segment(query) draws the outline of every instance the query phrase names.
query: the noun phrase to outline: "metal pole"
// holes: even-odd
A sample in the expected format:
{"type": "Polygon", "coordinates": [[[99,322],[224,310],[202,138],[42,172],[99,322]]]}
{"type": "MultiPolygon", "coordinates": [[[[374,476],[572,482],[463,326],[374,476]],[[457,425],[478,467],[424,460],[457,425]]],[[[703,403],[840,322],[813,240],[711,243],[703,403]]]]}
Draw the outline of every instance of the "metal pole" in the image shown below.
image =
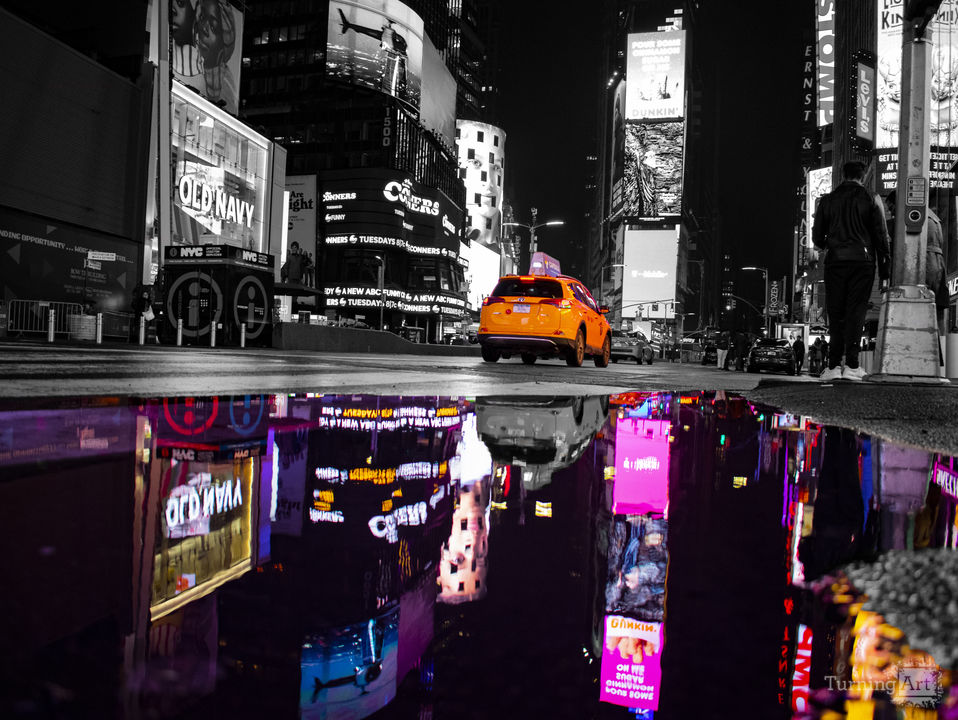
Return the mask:
{"type": "Polygon", "coordinates": [[[379,286],[380,306],[379,328],[382,332],[383,328],[384,330],[383,317],[385,301],[384,294],[384,259],[380,258],[378,281],[379,286]]]}
{"type": "Polygon", "coordinates": [[[241,323],[240,328],[240,347],[245,349],[246,339],[246,323],[241,323]]]}
{"type": "Polygon", "coordinates": [[[763,307],[765,332],[768,337],[770,334],[770,318],[768,310],[769,300],[769,287],[768,270],[764,268],[765,291],[765,295],[763,307]]]}
{"type": "Polygon", "coordinates": [[[182,318],[177,318],[176,346],[182,346],[183,328],[183,322],[182,318]]]}
{"type": "Polygon", "coordinates": [[[216,345],[216,340],[217,326],[215,321],[211,321],[210,342],[210,347],[215,349],[216,345]]]}
{"type": "Polygon", "coordinates": [[[103,318],[103,313],[97,313],[96,318],[96,344],[102,344],[103,318]]]}
{"type": "Polygon", "coordinates": [[[47,341],[51,343],[54,342],[55,329],[56,313],[55,309],[51,307],[48,312],[48,318],[47,341]]]}
{"type": "Polygon", "coordinates": [[[143,315],[140,315],[139,318],[138,341],[139,345],[144,345],[145,339],[145,319],[143,315]]]}

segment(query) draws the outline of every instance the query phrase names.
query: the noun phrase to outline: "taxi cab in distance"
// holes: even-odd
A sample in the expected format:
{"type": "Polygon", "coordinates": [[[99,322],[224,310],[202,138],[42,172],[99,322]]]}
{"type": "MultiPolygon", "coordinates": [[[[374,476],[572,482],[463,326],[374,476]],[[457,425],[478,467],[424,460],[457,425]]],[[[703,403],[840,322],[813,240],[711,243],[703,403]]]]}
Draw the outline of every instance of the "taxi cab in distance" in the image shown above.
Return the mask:
{"type": "Polygon", "coordinates": [[[569,366],[580,367],[586,355],[592,355],[596,367],[605,367],[609,364],[611,349],[611,328],[604,315],[609,308],[600,307],[586,288],[577,279],[563,275],[508,275],[501,277],[491,295],[485,298],[481,309],[478,335],[483,361],[492,362],[518,354],[526,365],[534,364],[538,358],[563,357],[569,366]]]}

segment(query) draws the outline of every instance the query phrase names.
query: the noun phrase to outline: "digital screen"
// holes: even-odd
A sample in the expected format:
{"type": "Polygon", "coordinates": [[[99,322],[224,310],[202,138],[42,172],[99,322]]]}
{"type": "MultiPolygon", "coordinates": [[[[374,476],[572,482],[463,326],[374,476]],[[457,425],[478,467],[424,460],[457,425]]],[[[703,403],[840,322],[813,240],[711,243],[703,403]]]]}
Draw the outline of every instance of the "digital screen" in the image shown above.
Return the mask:
{"type": "Polygon", "coordinates": [[[667,547],[668,523],[664,517],[649,515],[615,515],[609,527],[608,569],[606,588],[606,612],[625,615],[637,619],[659,622],[663,621],[668,554],[667,547]]]}
{"type": "Polygon", "coordinates": [[[623,196],[625,156],[625,137],[626,129],[625,118],[626,82],[623,78],[617,85],[613,97],[611,147],[611,206],[610,211],[613,216],[623,208],[623,196]]]}
{"type": "Polygon", "coordinates": [[[643,220],[680,216],[681,212],[683,185],[684,122],[675,122],[630,124],[626,126],[625,140],[623,201],[625,217],[643,220]]]}
{"type": "Polygon", "coordinates": [[[625,417],[617,422],[615,440],[615,482],[613,490],[613,514],[642,514],[652,512],[665,512],[668,504],[669,442],[671,422],[667,421],[625,417]]]}
{"type": "Polygon", "coordinates": [[[657,710],[661,683],[661,655],[663,640],[662,623],[648,622],[617,615],[607,615],[605,619],[604,640],[600,674],[600,700],[606,702],[623,706],[648,710],[657,710]]]}
{"type": "Polygon", "coordinates": [[[304,640],[301,651],[300,716],[305,719],[343,720],[367,717],[384,707],[395,698],[397,681],[399,607],[395,606],[389,610],[364,622],[312,632],[304,640]]]}
{"type": "Polygon", "coordinates": [[[626,120],[664,120],[684,117],[685,67],[685,30],[673,30],[666,32],[642,33],[629,34],[627,40],[627,61],[626,120]]]}
{"type": "Polygon", "coordinates": [[[443,140],[446,145],[451,148],[455,146],[456,117],[455,113],[457,89],[457,84],[440,54],[427,35],[423,35],[423,73],[421,111],[421,121],[426,129],[435,131],[443,140]]]}
{"type": "Polygon", "coordinates": [[[227,0],[171,0],[170,5],[170,62],[174,78],[197,92],[215,105],[234,115],[238,113],[238,104],[242,58],[243,14],[227,0]]]}
{"type": "MultiPolygon", "coordinates": [[[[288,238],[287,247],[294,242],[311,253],[315,253],[316,242],[317,198],[317,184],[315,175],[304,176],[286,176],[286,189],[289,193],[288,238]]],[[[284,252],[281,261],[287,260],[284,252]]]]}
{"type": "Polygon", "coordinates": [[[466,279],[469,283],[468,300],[470,306],[474,309],[481,308],[483,298],[492,293],[500,277],[500,256],[497,252],[474,242],[470,248],[469,267],[464,273],[466,279]]]}
{"type": "Polygon", "coordinates": [[[651,230],[627,230],[625,234],[622,304],[622,317],[634,317],[638,319],[663,318],[674,316],[668,305],[675,301],[678,246],[678,237],[675,229],[651,230]]]}
{"type": "Polygon", "coordinates": [[[327,78],[356,84],[396,97],[417,113],[419,113],[423,66],[423,22],[420,16],[399,0],[332,0],[329,5],[329,19],[327,41],[326,72],[327,78]]]}
{"type": "Polygon", "coordinates": [[[807,204],[806,208],[807,216],[808,240],[809,246],[812,246],[814,223],[819,198],[832,191],[832,167],[826,167],[808,171],[807,190],[807,204]]]}

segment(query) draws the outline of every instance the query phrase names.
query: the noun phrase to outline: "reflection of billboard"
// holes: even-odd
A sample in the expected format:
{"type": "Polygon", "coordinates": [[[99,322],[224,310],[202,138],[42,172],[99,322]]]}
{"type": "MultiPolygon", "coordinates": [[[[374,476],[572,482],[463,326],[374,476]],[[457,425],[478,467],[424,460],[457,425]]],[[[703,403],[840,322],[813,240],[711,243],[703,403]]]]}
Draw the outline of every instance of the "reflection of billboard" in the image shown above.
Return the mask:
{"type": "Polygon", "coordinates": [[[678,237],[675,228],[660,230],[627,230],[625,234],[622,309],[625,314],[648,318],[666,318],[668,311],[668,304],[675,301],[678,242],[678,237]]]}
{"type": "Polygon", "coordinates": [[[458,162],[466,189],[466,205],[469,218],[466,234],[468,238],[488,246],[496,245],[499,241],[504,181],[504,150],[506,138],[505,132],[496,126],[472,121],[457,120],[457,138],[458,162]]]}
{"type": "Polygon", "coordinates": [[[326,72],[328,78],[348,82],[386,93],[401,100],[418,113],[420,106],[420,98],[423,69],[423,22],[420,16],[398,0],[331,0],[329,7],[329,22],[327,40],[326,72]]]}
{"type": "Polygon", "coordinates": [[[667,550],[667,521],[661,515],[615,515],[609,530],[608,571],[605,594],[606,602],[606,612],[624,614],[634,618],[651,621],[663,621],[664,615],[665,585],[668,555],[667,550]]]}
{"type": "Polygon", "coordinates": [[[623,201],[625,218],[650,219],[654,218],[680,216],[682,203],[684,122],[667,122],[652,124],[631,124],[626,127],[623,201]]]}
{"type": "Polygon", "coordinates": [[[827,167],[808,171],[807,200],[806,206],[807,218],[807,230],[808,245],[812,248],[812,241],[815,216],[819,199],[832,190],[832,168],[827,167]]]}
{"type": "Polygon", "coordinates": [[[448,147],[452,148],[455,143],[456,115],[455,111],[456,105],[457,84],[438,51],[426,34],[423,46],[423,73],[421,111],[421,122],[428,129],[436,132],[448,147]]]}
{"type": "Polygon", "coordinates": [[[626,120],[662,120],[684,117],[685,63],[685,31],[675,31],[629,34],[627,42],[627,61],[626,120]]]}
{"type": "Polygon", "coordinates": [[[399,614],[399,607],[395,606],[378,616],[361,623],[328,629],[310,634],[304,639],[301,654],[300,717],[305,719],[342,720],[363,718],[375,713],[394,699],[396,693],[399,614]]]}
{"type": "MultiPolygon", "coordinates": [[[[932,50],[930,128],[929,145],[949,147],[958,146],[958,2],[954,0],[943,0],[935,19],[929,26],[932,50]]],[[[901,107],[902,77],[902,1],[877,0],[878,23],[877,52],[878,56],[877,111],[878,120],[876,146],[882,148],[897,148],[899,144],[899,126],[901,107]]]]}
{"type": "Polygon", "coordinates": [[[615,482],[613,490],[613,514],[642,514],[650,512],[665,512],[668,502],[669,436],[671,425],[670,421],[648,420],[637,418],[622,418],[617,423],[615,441],[615,482]]]}
{"type": "Polygon", "coordinates": [[[458,604],[481,599],[487,594],[489,511],[491,478],[486,475],[481,481],[462,488],[452,522],[452,532],[442,549],[439,574],[440,593],[437,601],[447,604],[458,604]]]}
{"type": "Polygon", "coordinates": [[[617,85],[613,98],[612,120],[611,171],[611,205],[610,212],[614,215],[621,210],[623,203],[623,191],[625,156],[625,104],[626,82],[623,78],[617,85]]]}
{"type": "Polygon", "coordinates": [[[295,242],[301,247],[312,253],[316,253],[316,214],[317,184],[315,175],[305,176],[286,176],[286,189],[289,193],[288,240],[288,246],[295,242]]]}
{"type": "Polygon", "coordinates": [[[640,621],[616,615],[608,615],[605,619],[604,648],[602,656],[600,676],[600,700],[606,702],[632,708],[654,710],[658,708],[661,679],[661,655],[663,636],[661,623],[640,621]]]}
{"type": "Polygon", "coordinates": [[[226,0],[173,0],[170,4],[171,64],[174,78],[197,92],[219,107],[234,115],[238,114],[238,100],[242,52],[243,14],[226,0]]]}

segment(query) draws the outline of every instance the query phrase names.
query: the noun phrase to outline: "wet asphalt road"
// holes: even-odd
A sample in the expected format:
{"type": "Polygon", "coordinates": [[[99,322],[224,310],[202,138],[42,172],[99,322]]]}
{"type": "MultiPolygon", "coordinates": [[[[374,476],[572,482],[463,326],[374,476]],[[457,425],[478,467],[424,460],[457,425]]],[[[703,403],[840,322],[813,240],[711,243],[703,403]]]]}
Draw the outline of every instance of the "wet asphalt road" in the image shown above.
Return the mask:
{"type": "Polygon", "coordinates": [[[103,347],[0,343],[0,397],[29,399],[86,395],[170,396],[284,392],[357,393],[391,395],[588,395],[640,390],[682,391],[721,390],[743,394],[751,399],[820,421],[842,425],[907,445],[958,455],[958,387],[859,383],[821,384],[809,378],[721,371],[714,367],[656,361],[652,366],[621,362],[597,369],[589,359],[578,369],[559,361],[540,361],[529,367],[516,358],[492,364],[483,362],[478,356],[446,357],[415,355],[341,354],[253,349],[202,349],[165,347],[103,347]]]}

